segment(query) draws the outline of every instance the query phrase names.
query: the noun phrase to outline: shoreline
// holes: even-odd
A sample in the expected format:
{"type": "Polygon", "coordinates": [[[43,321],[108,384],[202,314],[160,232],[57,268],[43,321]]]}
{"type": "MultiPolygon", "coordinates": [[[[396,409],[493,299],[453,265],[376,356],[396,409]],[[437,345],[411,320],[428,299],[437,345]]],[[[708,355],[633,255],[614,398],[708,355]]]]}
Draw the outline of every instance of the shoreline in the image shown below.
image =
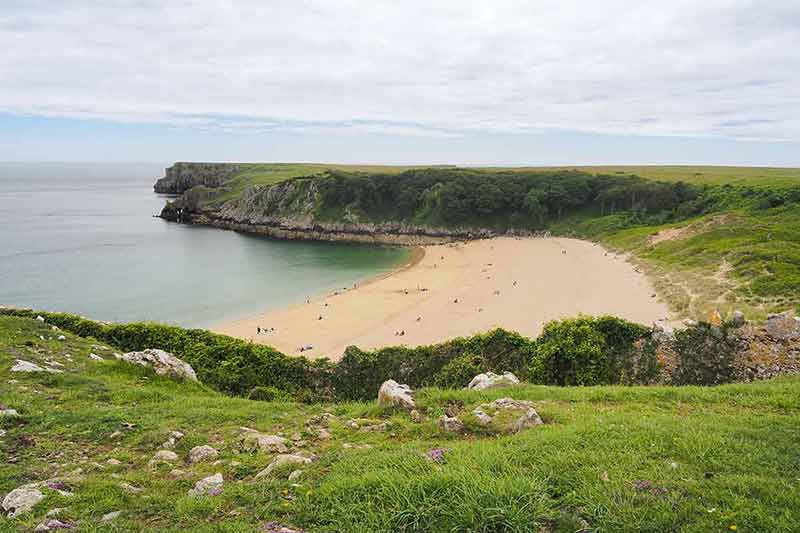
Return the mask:
{"type": "Polygon", "coordinates": [[[537,336],[547,321],[584,314],[610,314],[647,325],[671,316],[667,305],[656,298],[651,282],[620,254],[607,251],[595,243],[570,238],[497,237],[488,239],[414,247],[410,259],[398,268],[370,278],[345,291],[333,291],[284,308],[259,313],[213,326],[212,331],[271,346],[286,354],[337,360],[349,344],[367,350],[390,346],[415,346],[432,344],[501,327],[531,337],[537,336]],[[259,326],[267,333],[257,334],[259,326]]]}

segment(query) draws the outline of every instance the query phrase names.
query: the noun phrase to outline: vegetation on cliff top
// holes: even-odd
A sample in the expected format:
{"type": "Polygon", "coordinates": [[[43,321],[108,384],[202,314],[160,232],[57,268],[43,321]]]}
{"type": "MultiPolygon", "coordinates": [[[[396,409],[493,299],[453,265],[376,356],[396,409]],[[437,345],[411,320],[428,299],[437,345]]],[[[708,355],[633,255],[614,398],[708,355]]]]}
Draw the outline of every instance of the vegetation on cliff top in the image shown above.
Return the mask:
{"type": "Polygon", "coordinates": [[[0,315],[0,402],[20,414],[0,418],[0,496],[28,482],[59,478],[32,511],[15,519],[0,516],[0,530],[32,530],[52,509],[61,508],[56,518],[86,531],[122,530],[271,531],[279,524],[309,531],[464,531],[571,532],[588,528],[594,531],[794,531],[800,519],[800,503],[797,477],[800,435],[800,380],[788,377],[760,383],[714,387],[553,387],[526,385],[482,392],[428,388],[414,395],[423,420],[413,423],[407,414],[379,410],[373,402],[306,405],[289,402],[262,402],[224,396],[198,384],[176,382],[135,365],[117,361],[109,353],[118,348],[67,333],[64,341],[55,340],[49,325],[30,319],[0,315]],[[546,424],[510,436],[458,435],[440,431],[435,421],[440,414],[472,410],[475,405],[506,396],[532,401],[546,424]],[[299,435],[303,443],[292,444],[301,453],[317,456],[298,479],[287,480],[288,470],[255,480],[274,454],[244,450],[240,442],[240,425],[271,434],[299,435]],[[61,364],[62,373],[9,373],[15,358],[61,364]],[[218,495],[193,497],[186,494],[199,479],[220,472],[225,482],[218,495]],[[174,444],[175,460],[150,461],[175,430],[186,434],[174,444]],[[214,461],[189,462],[189,450],[198,445],[211,445],[220,452],[214,461]],[[352,418],[379,428],[368,432],[350,427],[352,418]],[[122,512],[104,524],[100,518],[117,510],[122,512]],[[105,361],[90,360],[89,353],[99,354],[105,361]],[[327,417],[327,435],[320,431],[327,417]]]}

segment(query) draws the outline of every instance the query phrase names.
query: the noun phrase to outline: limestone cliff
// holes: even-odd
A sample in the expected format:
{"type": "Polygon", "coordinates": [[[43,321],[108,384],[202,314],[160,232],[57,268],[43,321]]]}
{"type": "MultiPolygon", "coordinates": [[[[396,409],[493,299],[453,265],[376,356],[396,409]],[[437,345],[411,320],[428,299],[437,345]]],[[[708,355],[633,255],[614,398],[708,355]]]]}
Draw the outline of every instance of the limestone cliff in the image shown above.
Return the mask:
{"type": "Polygon", "coordinates": [[[195,186],[201,185],[213,188],[221,187],[240,170],[240,165],[232,163],[191,163],[179,162],[166,169],[164,177],[157,180],[154,186],[154,191],[158,193],[181,194],[195,186]]]}

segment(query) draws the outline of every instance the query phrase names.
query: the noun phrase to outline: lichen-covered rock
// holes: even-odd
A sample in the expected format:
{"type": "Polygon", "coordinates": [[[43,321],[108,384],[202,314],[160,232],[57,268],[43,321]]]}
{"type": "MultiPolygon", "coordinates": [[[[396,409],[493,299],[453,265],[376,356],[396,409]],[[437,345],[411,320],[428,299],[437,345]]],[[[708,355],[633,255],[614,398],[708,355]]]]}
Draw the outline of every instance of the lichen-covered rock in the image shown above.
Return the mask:
{"type": "Polygon", "coordinates": [[[11,372],[41,372],[45,371],[45,369],[31,362],[19,359],[16,359],[15,365],[11,367],[11,372]]]}
{"type": "Polygon", "coordinates": [[[263,451],[271,453],[284,453],[288,451],[288,445],[289,441],[283,437],[262,433],[254,429],[243,427],[240,428],[241,434],[239,443],[242,450],[250,452],[253,451],[263,451]]]}
{"type": "Polygon", "coordinates": [[[37,487],[40,483],[32,483],[16,488],[6,495],[2,502],[3,509],[8,512],[8,516],[12,518],[28,512],[38,503],[44,499],[44,495],[37,487]]]}
{"type": "Polygon", "coordinates": [[[158,450],[154,455],[150,462],[150,463],[165,462],[172,462],[178,460],[178,456],[175,452],[168,450],[158,450]]]}
{"type": "Polygon", "coordinates": [[[378,405],[382,407],[391,407],[412,410],[416,407],[412,396],[413,392],[409,386],[404,384],[400,384],[391,379],[384,382],[381,386],[378,393],[378,405]]]}
{"type": "Polygon", "coordinates": [[[62,521],[57,519],[48,519],[38,525],[34,530],[36,532],[41,532],[62,530],[75,529],[75,525],[69,522],[62,521]]]}
{"type": "Polygon", "coordinates": [[[438,426],[442,431],[454,433],[465,433],[465,427],[463,423],[456,417],[450,417],[446,415],[442,415],[438,420],[438,426]]]}
{"type": "Polygon", "coordinates": [[[791,311],[787,311],[782,313],[769,315],[766,324],[766,330],[768,335],[777,340],[788,340],[800,338],[800,317],[795,317],[791,311]]]}
{"type": "Polygon", "coordinates": [[[467,387],[468,389],[477,390],[483,390],[520,384],[520,380],[511,372],[505,372],[502,374],[496,374],[492,372],[488,372],[477,375],[473,378],[467,387]]]}
{"type": "Polygon", "coordinates": [[[303,456],[292,454],[280,454],[275,457],[265,469],[258,473],[255,477],[257,479],[271,475],[275,470],[289,464],[304,465],[309,464],[313,461],[311,459],[303,456]]]}
{"type": "Polygon", "coordinates": [[[222,492],[224,483],[223,477],[221,473],[217,473],[212,476],[207,477],[196,482],[195,486],[188,491],[188,496],[193,497],[203,496],[207,495],[212,496],[218,495],[222,492]]]}
{"type": "Polygon", "coordinates": [[[516,433],[524,429],[544,424],[534,407],[533,402],[513,399],[514,398],[501,398],[489,403],[482,404],[475,408],[472,413],[478,424],[491,431],[502,433],[516,433]]]}
{"type": "Polygon", "coordinates": [[[139,352],[130,352],[119,356],[119,359],[136,364],[152,368],[157,374],[162,375],[195,381],[197,381],[196,375],[192,367],[187,363],[176,357],[170,353],[159,349],[149,349],[139,352]]]}
{"type": "Polygon", "coordinates": [[[189,463],[196,463],[210,460],[214,459],[218,456],[219,452],[214,448],[208,445],[200,445],[202,446],[197,446],[191,449],[189,453],[189,463]]]}

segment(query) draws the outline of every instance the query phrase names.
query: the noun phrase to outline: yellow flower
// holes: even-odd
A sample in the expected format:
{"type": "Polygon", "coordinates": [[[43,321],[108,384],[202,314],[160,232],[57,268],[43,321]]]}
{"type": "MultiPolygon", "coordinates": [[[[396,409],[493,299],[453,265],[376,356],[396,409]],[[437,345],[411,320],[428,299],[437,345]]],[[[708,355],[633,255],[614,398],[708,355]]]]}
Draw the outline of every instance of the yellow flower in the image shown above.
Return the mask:
{"type": "Polygon", "coordinates": [[[733,531],[736,531],[738,529],[736,525],[734,524],[733,524],[729,526],[729,529],[733,531]]]}

